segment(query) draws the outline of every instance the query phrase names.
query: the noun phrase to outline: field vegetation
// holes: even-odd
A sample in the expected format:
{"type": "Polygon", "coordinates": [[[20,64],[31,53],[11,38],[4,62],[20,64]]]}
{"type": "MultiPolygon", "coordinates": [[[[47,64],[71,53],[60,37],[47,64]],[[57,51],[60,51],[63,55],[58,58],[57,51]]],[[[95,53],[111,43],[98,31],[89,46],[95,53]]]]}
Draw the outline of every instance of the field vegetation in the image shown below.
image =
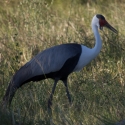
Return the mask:
{"type": "Polygon", "coordinates": [[[118,36],[105,28],[100,32],[103,43],[103,47],[98,57],[95,59],[80,72],[72,73],[69,77],[68,84],[72,99],[72,105],[70,106],[66,95],[65,88],[61,81],[58,84],[54,95],[52,109],[52,113],[48,112],[47,106],[47,102],[54,82],[50,79],[34,83],[32,82],[26,84],[19,89],[14,97],[10,108],[3,110],[1,105],[0,108],[0,125],[115,125],[120,121],[125,120],[125,7],[124,0],[74,0],[61,1],[61,0],[6,0],[4,1],[0,1],[0,73],[0,102],[1,102],[7,88],[9,82],[15,72],[35,55],[41,51],[52,46],[64,43],[71,43],[73,42],[83,44],[91,48],[95,45],[95,39],[91,27],[91,19],[96,14],[103,14],[109,23],[119,31],[118,36]]]}

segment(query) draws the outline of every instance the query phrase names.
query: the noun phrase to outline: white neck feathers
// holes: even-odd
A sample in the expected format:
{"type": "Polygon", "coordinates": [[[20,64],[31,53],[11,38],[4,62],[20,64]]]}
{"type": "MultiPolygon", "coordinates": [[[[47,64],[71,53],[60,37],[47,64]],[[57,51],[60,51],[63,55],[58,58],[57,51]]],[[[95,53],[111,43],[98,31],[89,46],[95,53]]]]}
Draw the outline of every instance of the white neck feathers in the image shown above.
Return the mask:
{"type": "Polygon", "coordinates": [[[95,16],[94,15],[92,22],[92,28],[95,38],[96,41],[95,44],[94,48],[92,49],[93,51],[93,58],[94,58],[98,55],[101,50],[102,46],[102,43],[99,32],[98,31],[99,23],[99,19],[95,16]]]}

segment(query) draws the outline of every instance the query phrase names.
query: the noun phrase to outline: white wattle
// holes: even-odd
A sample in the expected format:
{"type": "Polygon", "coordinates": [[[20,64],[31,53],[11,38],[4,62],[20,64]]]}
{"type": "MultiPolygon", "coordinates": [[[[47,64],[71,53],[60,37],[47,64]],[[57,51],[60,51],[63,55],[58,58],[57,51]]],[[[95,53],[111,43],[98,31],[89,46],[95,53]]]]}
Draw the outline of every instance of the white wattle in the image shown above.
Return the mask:
{"type": "Polygon", "coordinates": [[[102,43],[99,32],[98,31],[99,24],[99,20],[95,15],[92,20],[92,28],[95,38],[96,41],[95,44],[94,48],[91,49],[85,46],[81,45],[82,49],[82,53],[81,54],[78,62],[74,70],[75,71],[79,71],[80,70],[90,62],[92,61],[90,60],[93,60],[99,53],[102,47],[102,43]]]}
{"type": "Polygon", "coordinates": [[[92,49],[89,48],[85,46],[81,45],[82,51],[78,62],[74,70],[75,71],[79,71],[80,70],[89,63],[92,59],[92,49]]]}

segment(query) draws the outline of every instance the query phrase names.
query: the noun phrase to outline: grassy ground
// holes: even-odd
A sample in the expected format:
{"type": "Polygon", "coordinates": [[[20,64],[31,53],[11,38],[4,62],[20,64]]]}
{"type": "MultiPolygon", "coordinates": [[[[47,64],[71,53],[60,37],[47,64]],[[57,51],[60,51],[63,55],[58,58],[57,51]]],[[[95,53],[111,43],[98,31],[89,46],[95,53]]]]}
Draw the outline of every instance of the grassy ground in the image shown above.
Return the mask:
{"type": "Polygon", "coordinates": [[[23,86],[17,91],[12,103],[11,108],[3,111],[1,107],[0,114],[0,124],[3,125],[70,125],[113,125],[119,121],[125,119],[125,64],[124,66],[125,58],[125,15],[124,11],[125,6],[122,2],[112,1],[107,2],[103,1],[92,2],[91,0],[83,4],[78,4],[75,0],[69,1],[65,4],[58,1],[55,3],[48,4],[47,2],[39,0],[23,0],[19,2],[14,0],[12,1],[1,2],[0,11],[0,22],[1,26],[0,33],[0,99],[1,101],[9,81],[16,70],[17,70],[39,52],[54,45],[73,42],[81,43],[89,47],[93,47],[95,40],[91,28],[91,20],[94,15],[98,13],[103,14],[110,23],[119,31],[118,35],[114,34],[106,29],[100,32],[103,43],[103,47],[98,57],[81,71],[70,75],[68,82],[69,88],[72,98],[72,106],[69,105],[64,86],[60,81],[58,84],[54,94],[52,110],[52,114],[49,113],[47,107],[47,102],[53,85],[53,81],[49,79],[35,83],[29,83],[23,86]]]}

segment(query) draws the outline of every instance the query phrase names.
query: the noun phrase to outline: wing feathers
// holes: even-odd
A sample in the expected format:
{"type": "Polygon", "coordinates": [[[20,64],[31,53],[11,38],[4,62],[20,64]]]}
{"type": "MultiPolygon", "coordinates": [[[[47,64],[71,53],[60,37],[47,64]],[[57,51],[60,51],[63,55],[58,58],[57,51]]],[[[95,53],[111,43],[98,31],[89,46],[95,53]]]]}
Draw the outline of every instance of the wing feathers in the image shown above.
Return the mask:
{"type": "Polygon", "coordinates": [[[61,69],[65,63],[68,59],[73,57],[81,52],[81,45],[77,44],[63,44],[61,45],[55,46],[45,50],[37,55],[22,67],[17,71],[13,78],[13,80],[15,79],[17,83],[21,83],[33,77],[40,75],[49,74],[47,73],[55,72],[61,69]]]}
{"type": "Polygon", "coordinates": [[[45,50],[37,55],[27,63],[18,70],[13,77],[10,82],[7,90],[5,95],[3,99],[3,104],[7,102],[8,100],[10,104],[11,102],[11,101],[17,89],[23,85],[25,83],[31,80],[33,77],[41,75],[47,74],[58,71],[60,70],[61,72],[62,76],[68,75],[71,71],[73,71],[72,68],[72,67],[75,68],[75,66],[79,59],[77,58],[76,57],[81,54],[81,45],[77,44],[63,44],[61,45],[55,46],[51,48],[45,50]],[[71,63],[73,60],[72,66],[70,66],[69,62],[71,63]],[[69,70],[69,72],[66,71],[69,70]],[[68,74],[64,74],[67,73],[69,73],[68,74]],[[61,67],[65,67],[63,68],[61,67]],[[62,70],[59,69],[61,69],[62,68],[62,70]],[[66,69],[68,70],[65,70],[66,69]]]}
{"type": "Polygon", "coordinates": [[[44,52],[40,53],[31,60],[32,64],[31,62],[32,71],[33,75],[47,74],[48,73],[57,71],[61,69],[66,61],[67,60],[70,58],[74,57],[76,55],[81,52],[81,46],[77,44],[65,44],[57,46],[56,46],[43,51],[44,52]]]}

